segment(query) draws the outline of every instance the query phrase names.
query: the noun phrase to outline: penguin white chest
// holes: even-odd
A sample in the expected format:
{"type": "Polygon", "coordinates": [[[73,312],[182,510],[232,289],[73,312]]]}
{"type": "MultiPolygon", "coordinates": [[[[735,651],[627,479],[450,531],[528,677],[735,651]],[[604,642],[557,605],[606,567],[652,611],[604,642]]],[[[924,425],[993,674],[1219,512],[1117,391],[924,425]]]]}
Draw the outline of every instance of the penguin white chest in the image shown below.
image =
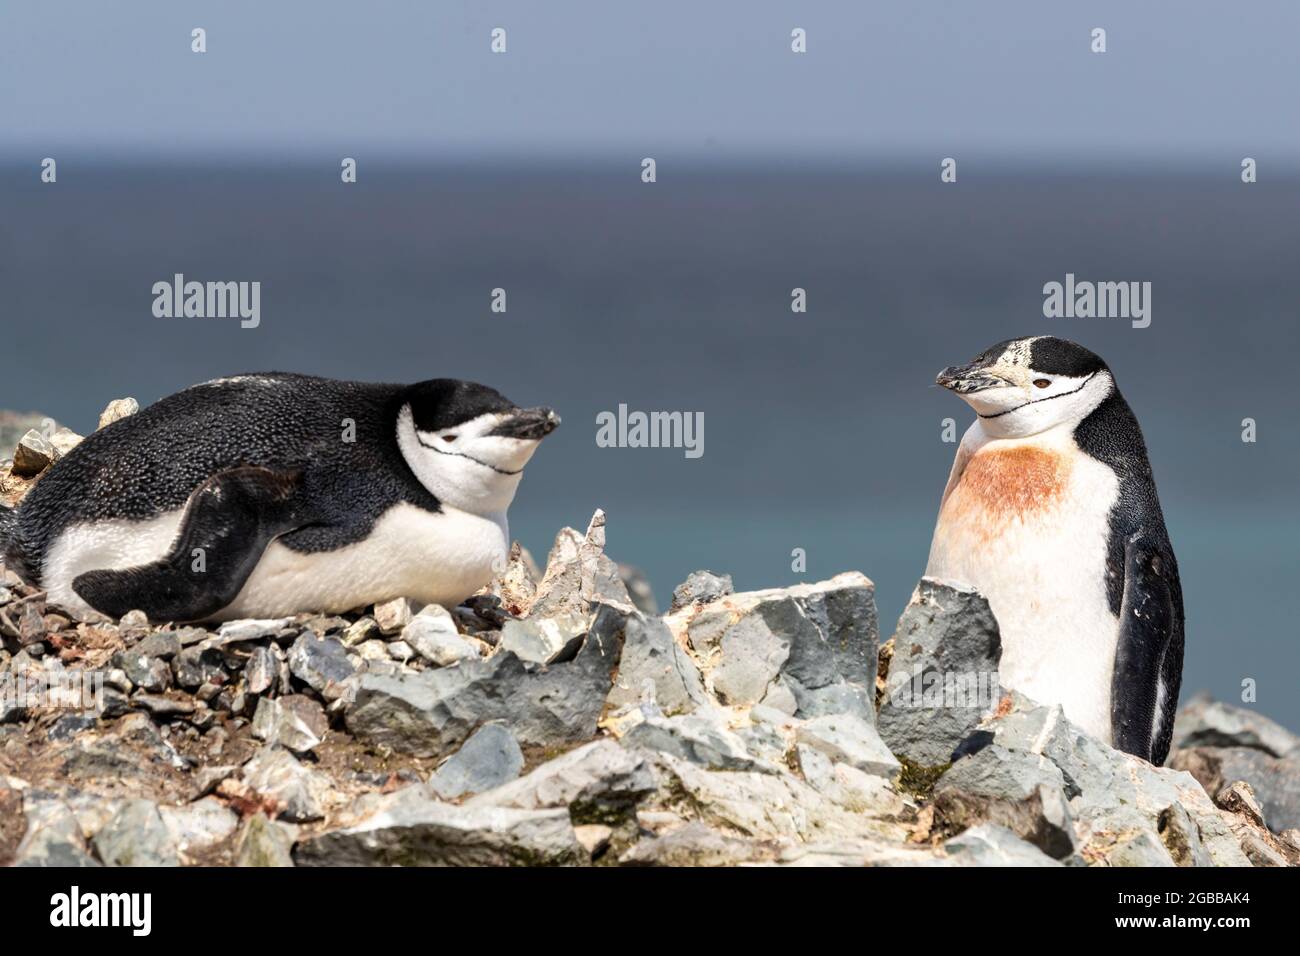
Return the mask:
{"type": "Polygon", "coordinates": [[[975,450],[942,506],[929,557],[926,575],[964,582],[984,593],[999,624],[1003,649],[1000,670],[1002,683],[1044,704],[1060,704],[1071,720],[1102,740],[1111,740],[1111,687],[1119,623],[1108,607],[1105,561],[1111,509],[1118,495],[1118,478],[1110,469],[1080,451],[1070,437],[1038,440],[993,440],[975,450]]]}
{"type": "Polygon", "coordinates": [[[447,508],[436,514],[403,502],[384,512],[364,540],[333,551],[308,553],[295,551],[273,540],[234,601],[215,616],[218,621],[250,617],[276,617],[306,610],[340,611],[401,596],[453,607],[490,581],[495,567],[503,561],[508,549],[508,531],[505,515],[481,516],[447,508]]]}

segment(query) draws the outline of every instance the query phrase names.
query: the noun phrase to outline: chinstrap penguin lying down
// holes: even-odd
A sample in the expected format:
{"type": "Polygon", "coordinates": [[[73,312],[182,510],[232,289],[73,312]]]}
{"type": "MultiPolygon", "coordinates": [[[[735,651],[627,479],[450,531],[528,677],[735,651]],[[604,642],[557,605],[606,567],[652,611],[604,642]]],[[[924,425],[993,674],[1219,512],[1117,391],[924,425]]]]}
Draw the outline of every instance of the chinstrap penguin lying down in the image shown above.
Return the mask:
{"type": "Polygon", "coordinates": [[[185,389],[92,434],[52,467],[14,511],[0,511],[0,553],[8,565],[60,606],[116,617],[137,608],[156,621],[190,621],[283,616],[303,611],[336,612],[400,596],[454,606],[489,581],[510,546],[506,516],[526,463],[560,419],[548,408],[519,408],[490,387],[443,378],[408,386],[339,381],[297,374],[267,373],[220,379],[185,389]]]}
{"type": "Polygon", "coordinates": [[[1159,765],[1167,756],[1181,680],[1185,619],[1178,570],[1165,526],[1141,430],[1103,359],[1081,346],[1059,338],[1043,336],[1006,341],[988,349],[967,365],[945,369],[936,380],[968,403],[978,415],[960,443],[940,508],[925,574],[969,584],[985,595],[1000,626],[1003,649],[1000,670],[1001,682],[1044,704],[1060,704],[1067,718],[1098,738],[1159,765]]]}

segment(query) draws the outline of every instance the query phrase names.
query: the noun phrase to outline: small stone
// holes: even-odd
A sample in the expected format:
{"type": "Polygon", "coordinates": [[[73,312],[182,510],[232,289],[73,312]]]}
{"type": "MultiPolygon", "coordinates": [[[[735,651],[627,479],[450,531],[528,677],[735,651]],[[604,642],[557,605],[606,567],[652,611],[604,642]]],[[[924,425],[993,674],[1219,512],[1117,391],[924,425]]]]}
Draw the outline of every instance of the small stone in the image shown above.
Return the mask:
{"type": "Polygon", "coordinates": [[[656,715],[649,716],[629,729],[622,738],[625,744],[663,752],[709,768],[724,770],[775,770],[750,754],[741,738],[726,726],[724,719],[718,711],[702,709],[693,713],[671,717],[656,715]]]}
{"type": "Polygon", "coordinates": [[[735,593],[731,575],[718,575],[706,570],[699,570],[690,574],[685,581],[674,588],[670,612],[675,611],[693,604],[703,604],[710,603],[724,596],[735,593]]]}
{"type": "Polygon", "coordinates": [[[398,640],[393,641],[386,645],[388,655],[393,659],[403,663],[410,662],[416,655],[414,649],[404,641],[398,640]]]}
{"type": "Polygon", "coordinates": [[[132,685],[150,693],[162,692],[170,686],[172,678],[172,670],[165,660],[138,653],[133,648],[116,652],[111,659],[112,666],[121,670],[132,685]]]}
{"type": "Polygon", "coordinates": [[[63,426],[59,426],[49,437],[50,444],[54,447],[57,457],[64,457],[70,452],[83,440],[83,436],[63,426]]]}
{"type": "Polygon", "coordinates": [[[290,867],[294,865],[290,851],[291,841],[284,828],[268,819],[265,814],[258,813],[248,818],[236,851],[236,865],[240,867],[290,867]]]}
{"type": "Polygon", "coordinates": [[[309,634],[303,634],[293,643],[288,656],[289,667],[293,676],[313,689],[328,701],[338,699],[344,692],[343,683],[355,674],[355,669],[349,660],[346,648],[335,638],[319,639],[309,634]]]}
{"type": "Polygon", "coordinates": [[[241,643],[278,637],[280,633],[292,623],[292,618],[280,619],[248,619],[231,621],[223,623],[218,630],[216,643],[223,646],[232,643],[241,643]]]}
{"type": "Polygon", "coordinates": [[[101,429],[117,421],[135,414],[139,411],[139,405],[136,399],[129,397],[112,400],[100,414],[97,427],[101,429]]]}
{"type": "Polygon", "coordinates": [[[479,655],[476,649],[458,633],[452,615],[442,606],[434,604],[424,607],[401,631],[402,641],[421,657],[441,667],[455,664],[462,660],[477,659],[479,655]]]}
{"type": "Polygon", "coordinates": [[[244,669],[245,687],[248,692],[257,695],[272,693],[276,687],[279,671],[279,660],[269,647],[260,646],[254,648],[247,661],[244,669]]]}
{"type": "Polygon", "coordinates": [[[322,743],[328,729],[328,722],[324,710],[318,702],[304,695],[291,695],[276,699],[264,697],[258,700],[252,726],[253,736],[272,744],[278,744],[298,754],[309,752],[322,743]]]}
{"type": "Polygon", "coordinates": [[[155,803],[142,799],[126,800],[110,820],[96,835],[93,841],[98,856],[106,864],[112,866],[176,866],[180,863],[177,847],[155,803]]]}
{"type": "Polygon", "coordinates": [[[429,786],[439,797],[448,800],[469,794],[480,793],[502,785],[518,777],[524,762],[522,752],[512,733],[503,724],[487,723],[474,732],[454,755],[440,766],[430,778],[429,786]]]}
{"type": "Polygon", "coordinates": [[[139,693],[132,698],[132,704],[137,707],[146,711],[155,717],[166,718],[193,715],[197,705],[192,701],[184,699],[174,699],[165,696],[139,693]]]}
{"type": "Polygon", "coordinates": [[[382,634],[387,635],[397,634],[411,621],[413,617],[420,609],[419,604],[406,598],[397,598],[374,606],[374,619],[382,634]]]}
{"type": "Polygon", "coordinates": [[[173,661],[172,667],[177,685],[188,690],[195,690],[207,682],[220,685],[226,683],[227,677],[224,667],[225,657],[218,648],[198,644],[181,649],[173,661]]]}
{"type": "Polygon", "coordinates": [[[14,452],[11,471],[14,475],[24,478],[33,478],[54,463],[58,455],[52,443],[39,431],[32,429],[22,436],[14,452]]]}
{"type": "Polygon", "coordinates": [[[234,833],[238,825],[239,817],[215,797],[206,797],[193,803],[178,807],[159,807],[160,815],[174,844],[182,855],[198,853],[211,848],[234,833]]]}
{"type": "Polygon", "coordinates": [[[379,637],[380,631],[376,620],[369,616],[363,616],[351,624],[344,630],[341,639],[345,647],[354,648],[365,642],[379,637]]]}
{"type": "Polygon", "coordinates": [[[258,752],[242,769],[243,782],[264,798],[272,800],[283,807],[283,816],[298,823],[323,818],[330,792],[330,780],[323,774],[306,768],[285,749],[269,747],[258,752]]]}

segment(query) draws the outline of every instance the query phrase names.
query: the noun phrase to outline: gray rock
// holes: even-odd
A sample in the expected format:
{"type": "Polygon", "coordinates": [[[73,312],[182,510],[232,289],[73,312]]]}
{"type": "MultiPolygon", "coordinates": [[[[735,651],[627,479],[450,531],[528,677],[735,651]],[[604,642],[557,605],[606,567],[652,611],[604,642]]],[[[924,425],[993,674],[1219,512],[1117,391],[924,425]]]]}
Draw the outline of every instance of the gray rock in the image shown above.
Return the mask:
{"type": "Polygon", "coordinates": [[[219,626],[214,645],[219,646],[235,643],[243,643],[273,638],[293,623],[293,618],[282,618],[280,619],[244,619],[225,622],[219,626]]]}
{"type": "Polygon", "coordinates": [[[345,711],[345,725],[358,739],[419,756],[438,756],[461,744],[478,726],[493,721],[507,721],[521,744],[549,746],[588,739],[594,736],[619,653],[625,619],[622,612],[603,606],[573,660],[542,668],[525,663],[509,651],[485,659],[464,661],[454,667],[398,676],[364,673],[354,681],[355,695],[345,711]]]}
{"type": "Polygon", "coordinates": [[[305,632],[293,643],[288,655],[289,668],[294,677],[306,684],[327,700],[335,700],[343,695],[345,682],[354,675],[355,669],[348,657],[347,650],[340,641],[331,637],[321,639],[305,632]]]}
{"type": "Polygon", "coordinates": [[[789,646],[789,652],[772,687],[794,700],[796,716],[807,718],[836,713],[853,713],[870,722],[874,720],[875,659],[878,633],[873,584],[863,575],[851,571],[826,581],[787,588],[727,595],[705,605],[679,609],[664,619],[674,634],[683,634],[699,659],[712,660],[720,655],[722,638],[744,617],[756,614],[778,640],[789,646]]]}
{"type": "Polygon", "coordinates": [[[560,865],[586,863],[586,853],[576,839],[567,809],[524,810],[491,806],[457,806],[426,798],[419,787],[407,787],[379,800],[375,812],[357,824],[310,837],[296,844],[293,855],[298,866],[459,866],[560,865]]]}
{"type": "Polygon", "coordinates": [[[532,810],[547,808],[568,808],[575,824],[614,824],[629,817],[639,802],[658,788],[658,778],[643,754],[627,750],[607,737],[586,744],[541,765],[524,777],[471,798],[470,806],[493,806],[532,810]]]}
{"type": "Polygon", "coordinates": [[[711,709],[703,709],[694,713],[669,717],[657,713],[646,717],[626,731],[622,739],[625,744],[662,752],[712,769],[777,771],[775,767],[750,755],[740,737],[727,727],[722,715],[711,709]]]}
{"type": "Polygon", "coordinates": [[[186,647],[178,652],[172,663],[172,667],[177,685],[188,690],[194,690],[206,683],[212,683],[220,686],[226,682],[227,677],[224,667],[225,657],[219,649],[201,644],[186,647]]]}
{"type": "Polygon", "coordinates": [[[253,649],[244,667],[245,689],[250,693],[259,695],[273,693],[277,686],[280,667],[280,662],[276,655],[269,647],[260,646],[253,649]]]}
{"type": "Polygon", "coordinates": [[[169,719],[179,717],[185,717],[195,713],[198,705],[191,699],[180,697],[169,697],[161,695],[138,693],[131,700],[132,706],[147,712],[155,718],[169,719]]]}
{"type": "Polygon", "coordinates": [[[717,867],[771,861],[777,858],[777,846],[770,841],[750,840],[726,833],[697,821],[693,821],[654,838],[641,839],[619,857],[619,863],[626,866],[717,867]]]}
{"type": "Polygon", "coordinates": [[[590,616],[558,613],[553,617],[525,620],[512,620],[505,622],[501,632],[499,648],[514,654],[524,661],[541,664],[548,664],[571,657],[583,640],[590,616]]]}
{"type": "Polygon", "coordinates": [[[1059,768],[1047,758],[1022,751],[1012,751],[994,743],[971,755],[962,757],[940,779],[934,791],[935,817],[950,829],[961,830],[980,823],[992,823],[1006,828],[1057,860],[1068,856],[1075,850],[1075,834],[1065,793],[1064,779],[1059,768]]]}
{"type": "Polygon", "coordinates": [[[1022,839],[1009,829],[992,824],[979,824],[948,840],[944,845],[945,852],[954,865],[981,867],[998,867],[1011,866],[1041,867],[1062,866],[1060,862],[1048,856],[1036,846],[1022,839]]]}
{"type": "Polygon", "coordinates": [[[63,800],[48,800],[39,802],[28,801],[24,808],[27,821],[27,829],[15,852],[12,865],[19,867],[96,867],[102,865],[90,854],[78,818],[63,800]]]}
{"type": "Polygon", "coordinates": [[[844,763],[868,774],[888,778],[896,776],[901,768],[899,761],[895,758],[872,725],[851,714],[820,716],[804,723],[795,730],[798,742],[821,752],[834,761],[844,763]]]}
{"type": "Polygon", "coordinates": [[[53,464],[58,456],[54,446],[39,430],[32,429],[22,436],[15,448],[13,456],[12,473],[18,477],[27,478],[34,477],[53,464]]]}
{"type": "Polygon", "coordinates": [[[1001,652],[999,629],[986,600],[974,589],[923,577],[898,623],[885,694],[877,719],[882,737],[896,755],[921,766],[937,766],[948,763],[957,744],[996,706],[1000,696],[997,673],[1001,652]]]}
{"type": "Polygon", "coordinates": [[[404,641],[400,640],[390,641],[386,646],[387,655],[392,659],[402,663],[408,662],[417,656],[415,650],[408,644],[404,641]]]}
{"type": "Polygon", "coordinates": [[[54,421],[40,412],[19,412],[0,409],[0,458],[7,457],[24,435],[29,431],[34,429],[39,431],[47,428],[46,423],[54,421]]]}
{"type": "Polygon", "coordinates": [[[618,566],[604,554],[606,521],[604,511],[596,510],[584,536],[566,527],[557,536],[549,555],[545,572],[528,611],[528,618],[536,619],[566,615],[581,615],[589,613],[598,605],[608,606],[627,614],[633,613],[635,608],[619,573],[618,566]]]}
{"type": "Polygon", "coordinates": [[[254,736],[270,744],[277,744],[299,754],[309,752],[321,744],[328,729],[328,721],[323,708],[314,700],[304,695],[292,695],[276,699],[260,698],[253,719],[252,730],[254,736]]]}
{"type": "Polygon", "coordinates": [[[151,693],[158,693],[166,690],[171,684],[172,670],[166,661],[161,658],[138,652],[135,648],[130,648],[115,653],[111,659],[112,666],[121,669],[134,686],[151,693]]]}
{"type": "Polygon", "coordinates": [[[696,604],[707,604],[735,592],[731,575],[718,575],[706,570],[697,570],[689,575],[686,580],[674,589],[670,608],[670,612],[696,604]]]}
{"type": "Polygon", "coordinates": [[[721,661],[712,671],[712,687],[724,704],[745,705],[757,703],[765,698],[790,654],[789,642],[775,635],[760,615],[749,615],[724,632],[720,640],[721,661]]]}
{"type": "Polygon", "coordinates": [[[708,700],[699,670],[684,649],[680,647],[665,624],[659,619],[633,615],[627,621],[621,659],[616,679],[608,695],[608,704],[612,710],[639,702],[649,694],[664,714],[671,715],[688,712],[704,704],[708,700]]]}
{"type": "Polygon", "coordinates": [[[470,736],[458,751],[438,768],[429,780],[429,788],[445,801],[469,794],[480,793],[502,785],[518,777],[524,763],[523,754],[512,733],[501,723],[489,723],[481,727],[470,736]]]}
{"type": "Polygon", "coordinates": [[[135,644],[131,649],[132,653],[151,658],[159,658],[165,660],[170,660],[181,652],[181,643],[178,633],[171,631],[154,631],[135,644]]]}
{"type": "Polygon", "coordinates": [[[248,818],[236,849],[235,862],[238,867],[294,867],[291,851],[291,839],[283,827],[267,818],[264,814],[258,813],[248,818]]]}
{"type": "Polygon", "coordinates": [[[1173,738],[1173,749],[1197,747],[1241,747],[1258,749],[1273,757],[1300,756],[1300,737],[1263,715],[1242,707],[1235,706],[1213,700],[1208,694],[1199,694],[1192,698],[1177,714],[1173,738]]]}
{"type": "Polygon", "coordinates": [[[428,605],[410,620],[401,631],[401,639],[421,657],[441,667],[455,664],[463,660],[477,659],[479,655],[476,648],[459,634],[451,614],[439,605],[428,605]]]}
{"type": "Polygon", "coordinates": [[[94,838],[94,845],[99,858],[106,864],[112,866],[176,866],[180,863],[177,846],[156,805],[149,800],[134,799],[126,801],[94,838]]]}
{"type": "Polygon", "coordinates": [[[1190,772],[1213,798],[1235,781],[1243,781],[1249,785],[1258,801],[1268,828],[1276,833],[1300,827],[1300,758],[1275,758],[1264,748],[1244,747],[1196,747],[1175,751],[1171,763],[1173,769],[1190,772]]]}
{"type": "Polygon", "coordinates": [[[242,769],[243,781],[256,793],[281,805],[284,818],[297,822],[304,822],[323,818],[330,793],[330,780],[323,774],[306,768],[285,749],[268,747],[257,753],[242,769]]]}

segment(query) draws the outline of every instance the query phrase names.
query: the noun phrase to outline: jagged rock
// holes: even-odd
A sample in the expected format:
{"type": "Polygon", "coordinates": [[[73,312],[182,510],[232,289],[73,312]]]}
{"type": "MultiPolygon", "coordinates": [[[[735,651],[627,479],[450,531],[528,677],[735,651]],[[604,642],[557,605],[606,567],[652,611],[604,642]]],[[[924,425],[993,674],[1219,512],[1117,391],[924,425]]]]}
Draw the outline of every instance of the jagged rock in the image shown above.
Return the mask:
{"type": "Polygon", "coordinates": [[[4,458],[29,430],[40,430],[46,427],[46,423],[53,420],[40,412],[19,412],[0,409],[0,458],[4,458]]]}
{"type": "Polygon", "coordinates": [[[430,799],[412,785],[379,800],[373,813],[354,825],[309,837],[296,845],[292,856],[299,866],[340,865],[346,866],[427,865],[457,866],[558,865],[586,863],[587,855],[576,839],[567,809],[522,810],[495,806],[458,806],[430,799]]]}
{"type": "Polygon", "coordinates": [[[502,628],[499,647],[502,651],[509,651],[524,661],[541,664],[548,664],[571,657],[583,639],[591,616],[563,613],[549,618],[507,621],[502,628]]]}
{"type": "Polygon", "coordinates": [[[499,597],[503,605],[514,614],[522,614],[534,602],[539,577],[531,558],[518,542],[512,542],[508,555],[505,568],[493,585],[493,590],[499,597]]]}
{"type": "Polygon", "coordinates": [[[624,731],[622,739],[625,744],[662,752],[714,769],[741,770],[776,770],[770,765],[750,755],[740,737],[727,726],[721,714],[710,708],[689,714],[667,717],[654,710],[624,731]]]}
{"type": "Polygon", "coordinates": [[[574,659],[546,667],[526,664],[509,651],[484,660],[467,660],[454,667],[397,676],[364,673],[354,681],[355,694],[345,713],[346,726],[357,738],[419,756],[438,756],[463,742],[476,727],[494,720],[507,721],[521,744],[547,746],[587,739],[593,736],[619,655],[625,618],[620,611],[602,606],[574,659]]]}
{"type": "Polygon", "coordinates": [[[722,638],[745,618],[756,614],[775,638],[790,648],[764,702],[793,711],[798,717],[807,718],[836,713],[853,713],[870,722],[874,720],[874,676],[878,633],[872,581],[852,571],[823,582],[769,590],[726,595],[710,603],[680,608],[664,619],[674,636],[692,649],[698,661],[707,662],[706,684],[720,666],[726,676],[732,666],[728,655],[749,655],[755,643],[743,640],[725,646],[722,638]]]}
{"type": "Polygon", "coordinates": [[[50,800],[24,806],[27,822],[26,832],[15,853],[12,865],[20,867],[96,867],[101,865],[90,853],[77,817],[62,800],[50,800]]]}
{"type": "Polygon", "coordinates": [[[295,822],[304,822],[319,819],[324,815],[331,788],[329,779],[322,774],[304,767],[289,751],[276,747],[267,747],[256,754],[242,769],[243,782],[253,791],[265,799],[271,800],[282,807],[284,817],[295,822]]]}
{"type": "Polygon", "coordinates": [[[429,788],[445,801],[493,789],[517,778],[524,764],[523,754],[511,731],[498,722],[484,725],[474,732],[454,755],[441,765],[429,779],[429,788]]]}
{"type": "Polygon", "coordinates": [[[24,478],[33,478],[54,463],[58,455],[52,442],[36,429],[32,429],[22,436],[14,450],[13,462],[11,470],[14,475],[24,478]]]}
{"type": "Polygon", "coordinates": [[[294,867],[291,851],[291,839],[282,826],[271,821],[264,814],[258,813],[249,817],[238,843],[235,860],[238,867],[294,867]]]}
{"type": "Polygon", "coordinates": [[[1012,751],[993,743],[970,755],[961,758],[941,777],[934,791],[935,817],[947,828],[962,830],[980,823],[991,823],[1004,827],[1056,859],[1064,858],[1075,850],[1075,835],[1066,797],[1062,771],[1046,757],[1022,751],[1012,751]]]}
{"type": "Polygon", "coordinates": [[[902,767],[886,746],[873,726],[851,714],[819,716],[802,724],[796,729],[796,738],[800,743],[819,751],[834,761],[847,764],[865,773],[888,778],[896,776],[902,767]]]}
{"type": "Polygon", "coordinates": [[[948,763],[955,747],[996,704],[1000,696],[997,673],[1001,652],[999,629],[986,600],[974,589],[930,578],[922,578],[898,623],[883,701],[876,720],[882,736],[894,754],[920,766],[938,766],[948,763]]]}
{"type": "Polygon", "coordinates": [[[799,768],[808,784],[828,799],[852,812],[870,814],[887,819],[902,819],[904,815],[916,809],[892,788],[888,779],[833,760],[820,750],[800,743],[795,749],[799,768]]]}
{"type": "Polygon", "coordinates": [[[342,643],[334,638],[318,638],[305,632],[295,642],[290,649],[288,656],[289,669],[294,677],[306,684],[327,700],[335,700],[343,695],[345,682],[355,674],[355,670],[342,643]]]}
{"type": "Polygon", "coordinates": [[[1274,757],[1300,756],[1300,737],[1266,717],[1253,711],[1214,700],[1207,694],[1197,694],[1176,715],[1172,747],[1176,750],[1195,747],[1254,748],[1274,757]]]}
{"type": "Polygon", "coordinates": [[[1154,854],[1142,848],[1161,844],[1159,822],[1162,813],[1173,804],[1181,805],[1195,826],[1202,846],[1216,866],[1248,866],[1248,861],[1230,827],[1231,819],[1214,805],[1202,787],[1190,774],[1153,766],[1139,758],[1120,752],[1091,738],[1065,718],[1059,705],[1044,707],[1012,692],[974,734],[982,734],[1005,749],[1047,757],[1060,771],[1079,839],[1079,853],[1088,863],[1104,858],[1116,842],[1133,844],[1120,857],[1125,859],[1154,854]],[[1139,830],[1145,835],[1139,842],[1133,843],[1139,830]]]}
{"type": "Polygon", "coordinates": [[[670,612],[696,604],[707,604],[735,592],[731,575],[718,575],[706,570],[697,570],[689,575],[686,580],[674,589],[670,608],[670,612]]]}
{"type": "Polygon", "coordinates": [[[627,621],[621,659],[616,679],[608,695],[608,706],[615,709],[642,701],[649,695],[663,712],[669,716],[693,710],[708,701],[699,670],[684,649],[680,647],[666,625],[659,619],[633,615],[627,621]]]}
{"type": "Polygon", "coordinates": [[[245,689],[250,693],[259,695],[273,693],[278,683],[280,662],[275,653],[268,647],[259,646],[253,649],[244,667],[245,689]]]}
{"type": "Polygon", "coordinates": [[[172,668],[177,686],[189,690],[194,690],[207,682],[219,686],[226,683],[225,658],[219,649],[202,643],[183,648],[175,657],[172,663],[172,668]]]}
{"type": "Polygon", "coordinates": [[[139,405],[136,399],[129,397],[112,400],[100,414],[98,421],[97,428],[103,428],[117,421],[135,414],[139,411],[139,405]]]}
{"type": "Polygon", "coordinates": [[[254,736],[272,745],[277,744],[299,754],[309,752],[321,744],[328,729],[328,721],[322,706],[311,698],[304,695],[292,695],[280,698],[260,698],[253,719],[252,731],[254,736]]]}
{"type": "Polygon", "coordinates": [[[94,846],[99,857],[105,864],[113,866],[175,866],[180,864],[177,846],[162,817],[156,804],[148,800],[135,799],[126,801],[113,817],[94,837],[94,846]]]}
{"type": "Polygon", "coordinates": [[[526,615],[534,619],[566,615],[580,615],[588,613],[597,605],[612,607],[626,614],[634,613],[635,608],[619,574],[617,565],[604,554],[605,540],[605,513],[598,509],[594,514],[585,535],[579,535],[574,529],[564,528],[557,536],[548,558],[546,570],[526,615]]]}
{"type": "Polygon", "coordinates": [[[53,446],[58,458],[65,456],[77,446],[83,439],[81,435],[64,426],[57,426],[49,436],[49,441],[53,446]]]}
{"type": "Polygon", "coordinates": [[[401,629],[401,639],[421,657],[439,666],[450,666],[463,660],[478,659],[477,649],[457,633],[455,622],[450,613],[439,605],[428,605],[417,614],[401,629]]]}
{"type": "Polygon", "coordinates": [[[1038,867],[1061,866],[1059,861],[1051,858],[1036,846],[1022,839],[1009,829],[992,824],[979,824],[946,841],[944,847],[947,857],[956,866],[1023,866],[1038,867]]]}
{"type": "Polygon", "coordinates": [[[159,693],[171,686],[172,670],[166,660],[146,653],[140,653],[134,648],[116,652],[111,659],[112,666],[121,669],[134,686],[151,693],[159,693]]]}
{"type": "Polygon", "coordinates": [[[374,618],[381,633],[387,636],[399,633],[407,626],[423,605],[406,598],[396,598],[374,606],[374,618]]]}
{"type": "Polygon", "coordinates": [[[468,805],[508,807],[527,810],[568,807],[575,824],[616,823],[628,817],[640,801],[658,788],[658,776],[643,754],[627,750],[610,739],[600,739],[577,748],[541,765],[525,776],[472,798],[468,805]]]}
{"type": "Polygon", "coordinates": [[[1185,770],[1198,780],[1208,794],[1215,796],[1234,781],[1243,781],[1249,784],[1260,804],[1266,824],[1275,833],[1300,826],[1300,758],[1275,758],[1266,750],[1253,747],[1196,747],[1175,751],[1170,764],[1175,770],[1185,770]]]}

